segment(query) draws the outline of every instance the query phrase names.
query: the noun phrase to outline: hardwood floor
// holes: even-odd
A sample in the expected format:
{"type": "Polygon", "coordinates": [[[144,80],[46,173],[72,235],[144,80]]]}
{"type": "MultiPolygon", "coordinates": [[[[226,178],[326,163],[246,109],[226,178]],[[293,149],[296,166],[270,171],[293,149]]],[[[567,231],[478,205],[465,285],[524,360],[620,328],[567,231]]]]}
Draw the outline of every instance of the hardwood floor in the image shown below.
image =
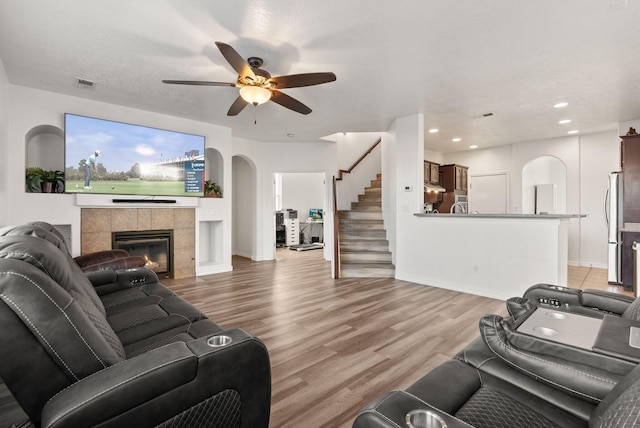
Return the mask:
{"type": "MultiPolygon", "coordinates": [[[[448,359],[478,334],[477,320],[486,313],[505,314],[504,303],[498,300],[463,294],[387,278],[376,279],[356,278],[333,280],[330,274],[330,263],[322,259],[322,250],[300,252],[279,248],[276,261],[256,262],[240,257],[233,258],[234,272],[176,280],[163,280],[164,284],[195,305],[213,320],[225,328],[240,327],[261,338],[268,347],[271,360],[273,385],[271,427],[350,427],[354,418],[363,405],[384,391],[405,388],[442,362],[448,359]]],[[[609,289],[604,269],[569,267],[569,287],[609,289]]],[[[20,419],[11,407],[11,396],[0,387],[0,427],[6,427],[20,419]]],[[[609,291],[625,292],[618,287],[609,291]]]]}
{"type": "Polygon", "coordinates": [[[433,367],[448,359],[478,334],[477,322],[484,313],[506,313],[502,301],[433,288],[388,278],[375,279],[357,278],[334,280],[330,278],[330,264],[322,259],[322,251],[297,252],[284,249],[278,251],[277,260],[272,262],[255,262],[242,258],[233,258],[234,272],[186,280],[163,281],[172,289],[199,308],[209,317],[225,328],[238,326],[261,338],[269,349],[272,367],[273,386],[271,427],[350,427],[354,418],[363,405],[384,391],[406,388],[433,367]]]}

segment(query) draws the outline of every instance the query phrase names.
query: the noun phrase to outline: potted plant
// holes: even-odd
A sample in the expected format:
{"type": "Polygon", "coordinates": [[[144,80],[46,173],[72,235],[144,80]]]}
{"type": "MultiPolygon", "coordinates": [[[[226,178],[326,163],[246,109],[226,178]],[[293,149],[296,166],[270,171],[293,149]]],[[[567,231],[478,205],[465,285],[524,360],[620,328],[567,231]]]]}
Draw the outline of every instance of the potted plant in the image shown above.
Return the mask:
{"type": "Polygon", "coordinates": [[[212,198],[222,197],[222,191],[220,186],[214,182],[210,180],[206,180],[204,183],[204,196],[207,197],[214,197],[212,198]]]}
{"type": "Polygon", "coordinates": [[[64,188],[64,172],[59,170],[45,170],[39,167],[29,167],[26,171],[26,192],[33,192],[52,193],[61,192],[64,188]]]}

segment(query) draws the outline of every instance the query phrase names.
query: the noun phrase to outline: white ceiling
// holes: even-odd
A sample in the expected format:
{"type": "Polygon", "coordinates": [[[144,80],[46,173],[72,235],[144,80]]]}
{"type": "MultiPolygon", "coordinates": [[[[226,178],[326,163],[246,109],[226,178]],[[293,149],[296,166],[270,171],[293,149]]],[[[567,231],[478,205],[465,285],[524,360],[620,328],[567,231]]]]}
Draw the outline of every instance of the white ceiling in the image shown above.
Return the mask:
{"type": "Polygon", "coordinates": [[[426,129],[439,128],[439,134],[425,133],[425,147],[442,152],[465,150],[473,143],[481,148],[516,142],[565,136],[573,128],[585,133],[616,129],[617,123],[640,118],[640,0],[328,0],[312,1],[290,0],[1,0],[0,5],[0,56],[11,83],[199,120],[233,128],[233,136],[260,141],[313,141],[338,132],[387,130],[396,118],[423,112],[426,129]],[[338,81],[318,86],[282,90],[314,109],[307,117],[270,102],[254,109],[251,105],[234,118],[225,115],[238,93],[236,88],[165,85],[161,79],[235,82],[236,74],[214,45],[215,40],[231,44],[243,57],[260,56],[271,75],[333,71],[338,81]],[[94,89],[76,87],[76,77],[97,82],[94,89]],[[551,107],[561,100],[570,103],[564,110],[551,107]],[[572,119],[569,125],[558,125],[559,119],[572,119]]]}

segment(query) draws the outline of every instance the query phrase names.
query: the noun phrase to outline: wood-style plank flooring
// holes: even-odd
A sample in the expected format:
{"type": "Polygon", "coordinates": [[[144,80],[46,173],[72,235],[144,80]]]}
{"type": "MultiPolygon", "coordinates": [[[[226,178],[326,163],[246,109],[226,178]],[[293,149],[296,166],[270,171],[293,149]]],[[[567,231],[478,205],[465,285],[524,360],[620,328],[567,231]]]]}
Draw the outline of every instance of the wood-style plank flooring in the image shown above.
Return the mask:
{"type": "Polygon", "coordinates": [[[331,279],[330,263],[322,259],[322,251],[297,252],[284,249],[278,252],[276,261],[255,262],[242,258],[233,258],[234,272],[186,280],[164,281],[177,293],[200,308],[206,315],[225,328],[238,326],[261,338],[269,349],[273,383],[271,427],[350,427],[359,410],[369,401],[384,391],[405,388],[425,374],[433,367],[448,359],[478,334],[477,322],[484,313],[506,313],[502,301],[443,290],[392,279],[331,279]]]}
{"type": "MultiPolygon", "coordinates": [[[[270,350],[273,385],[271,427],[350,427],[355,416],[363,405],[384,391],[406,388],[435,366],[448,359],[478,334],[477,322],[484,313],[505,314],[503,301],[458,293],[392,279],[331,279],[329,262],[323,260],[321,250],[302,252],[279,249],[276,261],[256,262],[240,257],[233,257],[234,272],[177,280],[162,280],[165,284],[199,308],[210,318],[225,328],[240,327],[261,338],[270,350]]],[[[625,292],[619,287],[610,287],[606,281],[606,269],[569,267],[569,286],[577,288],[598,288],[616,292],[625,292]]],[[[0,388],[0,427],[6,427],[23,417],[5,388],[0,388]]]]}

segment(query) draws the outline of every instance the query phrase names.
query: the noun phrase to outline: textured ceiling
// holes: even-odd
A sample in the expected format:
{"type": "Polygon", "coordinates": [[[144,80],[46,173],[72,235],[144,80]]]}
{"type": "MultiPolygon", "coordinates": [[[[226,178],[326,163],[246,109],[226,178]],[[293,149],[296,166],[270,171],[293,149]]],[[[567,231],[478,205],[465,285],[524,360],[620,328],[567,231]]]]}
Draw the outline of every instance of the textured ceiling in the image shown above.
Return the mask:
{"type": "Polygon", "coordinates": [[[219,124],[232,128],[234,136],[260,141],[312,141],[337,132],[386,130],[396,118],[423,112],[426,128],[440,128],[437,134],[425,133],[425,147],[442,152],[465,150],[472,144],[482,147],[563,136],[572,128],[584,133],[616,128],[616,123],[640,118],[640,0],[398,0],[329,0],[319,1],[271,0],[83,0],[1,0],[0,5],[0,56],[11,83],[219,124]],[[236,117],[226,117],[227,110],[238,94],[235,88],[164,85],[161,79],[235,81],[236,74],[215,47],[215,40],[231,44],[243,57],[258,56],[264,59],[263,68],[275,76],[296,73],[334,71],[338,81],[311,87],[282,90],[314,109],[307,117],[273,103],[247,108],[236,117]],[[97,82],[93,90],[75,86],[76,77],[97,82]],[[563,110],[551,108],[559,100],[570,104],[563,110]],[[558,125],[559,119],[572,119],[569,125],[558,125]]]}

